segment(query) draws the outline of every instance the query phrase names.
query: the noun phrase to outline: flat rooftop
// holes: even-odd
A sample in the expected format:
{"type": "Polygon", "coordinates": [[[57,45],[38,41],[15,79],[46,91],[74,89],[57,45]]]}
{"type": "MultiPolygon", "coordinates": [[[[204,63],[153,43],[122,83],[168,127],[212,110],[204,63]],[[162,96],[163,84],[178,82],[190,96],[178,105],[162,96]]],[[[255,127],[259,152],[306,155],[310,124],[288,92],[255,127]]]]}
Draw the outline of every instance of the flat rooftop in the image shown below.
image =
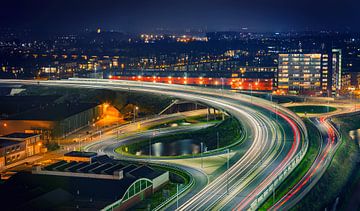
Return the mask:
{"type": "Polygon", "coordinates": [[[111,180],[90,178],[86,178],[62,176],[46,175],[32,174],[24,172],[20,172],[12,177],[4,184],[0,186],[0,196],[2,200],[2,208],[5,210],[78,210],[77,206],[86,210],[99,210],[103,208],[107,205],[121,198],[131,184],[137,180],[129,177],[118,180],[111,180]],[[49,201],[40,200],[41,203],[32,203],[49,195],[50,194],[52,196],[48,198],[49,201]],[[68,196],[66,200],[59,200],[65,196],[68,196]],[[59,194],[52,195],[57,192],[61,190],[59,194]],[[91,199],[91,204],[89,201],[91,199]]]}
{"type": "MultiPolygon", "coordinates": [[[[24,112],[28,110],[40,107],[40,106],[52,103],[60,97],[60,95],[45,95],[41,96],[37,95],[33,95],[31,96],[0,96],[0,114],[12,115],[18,113],[24,112]]],[[[0,94],[1,92],[1,87],[0,89],[0,94]]]]}
{"type": "Polygon", "coordinates": [[[29,133],[20,133],[16,132],[18,133],[13,133],[5,135],[0,137],[0,139],[3,138],[13,138],[24,139],[32,137],[39,136],[39,134],[29,133]]]}
{"type": "MultiPolygon", "coordinates": [[[[118,160],[112,159],[105,155],[96,156],[95,162],[91,163],[87,162],[72,162],[60,161],[45,167],[44,170],[58,172],[70,172],[69,176],[65,176],[46,174],[32,174],[25,172],[18,173],[12,177],[3,184],[0,184],[0,197],[3,201],[2,208],[12,210],[76,210],[99,210],[121,198],[132,184],[139,179],[144,178],[153,179],[165,173],[165,171],[153,168],[140,163],[135,163],[124,160],[118,160]],[[70,176],[74,173],[103,174],[114,175],[114,171],[123,171],[123,179],[101,179],[97,177],[80,177],[70,176]]],[[[78,152],[69,152],[72,154],[78,152]]]]}
{"type": "Polygon", "coordinates": [[[65,154],[64,155],[64,156],[79,157],[91,158],[92,157],[97,156],[97,153],[93,152],[88,152],[76,151],[72,151],[70,152],[69,152],[65,154]]]}
{"type": "Polygon", "coordinates": [[[12,140],[4,139],[0,139],[0,148],[9,146],[13,145],[17,145],[18,144],[22,142],[12,140]]]}
{"type": "Polygon", "coordinates": [[[81,152],[73,151],[75,152],[70,152],[64,155],[70,154],[73,155],[88,156],[93,157],[95,154],[95,157],[91,163],[87,162],[72,162],[60,161],[51,165],[44,167],[44,170],[49,171],[71,172],[95,174],[112,175],[116,172],[122,171],[124,176],[124,177],[153,179],[165,173],[165,171],[157,169],[154,169],[146,165],[140,164],[136,164],[126,161],[120,160],[116,160],[112,159],[105,155],[96,156],[95,152],[81,152]]]}
{"type": "Polygon", "coordinates": [[[57,104],[53,103],[54,104],[49,104],[45,106],[41,106],[38,108],[33,109],[26,111],[22,113],[15,114],[8,117],[7,120],[32,120],[55,121],[60,121],[74,115],[90,109],[95,107],[99,105],[98,103],[61,103],[57,104]]]}

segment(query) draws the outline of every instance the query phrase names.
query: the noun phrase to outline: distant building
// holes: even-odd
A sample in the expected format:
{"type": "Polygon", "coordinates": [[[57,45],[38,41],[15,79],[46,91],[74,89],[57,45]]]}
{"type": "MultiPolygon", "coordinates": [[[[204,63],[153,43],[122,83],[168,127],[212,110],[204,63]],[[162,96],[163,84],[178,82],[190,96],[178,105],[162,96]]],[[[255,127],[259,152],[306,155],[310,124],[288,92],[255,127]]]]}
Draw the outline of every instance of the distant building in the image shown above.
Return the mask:
{"type": "Polygon", "coordinates": [[[354,78],[356,81],[356,75],[353,73],[346,72],[348,73],[344,73],[343,72],[342,77],[341,81],[342,79],[341,85],[342,83],[342,91],[343,89],[345,93],[349,88],[355,87],[354,86],[354,82],[353,84],[354,78]]]}
{"type": "Polygon", "coordinates": [[[341,50],[334,49],[329,53],[303,53],[279,54],[278,73],[278,89],[286,91],[290,93],[311,93],[330,96],[338,93],[341,88],[341,77],[342,73],[341,64],[342,63],[341,50]]]}
{"type": "Polygon", "coordinates": [[[43,147],[40,137],[41,136],[37,134],[17,133],[14,133],[3,136],[0,136],[0,168],[13,163],[19,161],[23,159],[40,153],[43,147]]]}
{"type": "Polygon", "coordinates": [[[171,71],[151,70],[133,71],[135,70],[123,71],[106,72],[104,76],[105,78],[117,80],[124,80],[143,81],[157,83],[179,84],[186,85],[211,86],[216,87],[226,87],[236,89],[249,90],[254,89],[252,90],[271,91],[277,86],[277,68],[271,67],[243,67],[242,69],[235,71],[171,71]]]}
{"type": "Polygon", "coordinates": [[[55,208],[59,210],[73,210],[77,209],[98,210],[104,209],[109,210],[126,210],[130,208],[159,189],[169,181],[169,172],[153,168],[146,165],[129,163],[125,161],[114,160],[106,156],[96,156],[92,163],[87,162],[63,161],[58,162],[44,168],[36,167],[32,173],[19,173],[13,176],[2,185],[0,185],[0,196],[3,201],[2,206],[3,209],[51,210],[55,208]],[[45,201],[50,203],[43,203],[45,201]]]}

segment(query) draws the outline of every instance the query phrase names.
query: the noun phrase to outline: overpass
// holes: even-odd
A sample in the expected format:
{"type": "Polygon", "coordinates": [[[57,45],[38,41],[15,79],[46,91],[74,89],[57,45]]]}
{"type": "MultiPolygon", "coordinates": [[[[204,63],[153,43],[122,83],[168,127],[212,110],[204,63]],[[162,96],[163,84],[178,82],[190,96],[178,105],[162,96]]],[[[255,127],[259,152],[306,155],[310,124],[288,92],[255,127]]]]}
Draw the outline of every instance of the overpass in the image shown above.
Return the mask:
{"type": "MultiPolygon", "coordinates": [[[[239,120],[243,124],[248,136],[245,144],[230,150],[235,153],[227,170],[199,192],[184,195],[180,200],[178,210],[239,209],[256,209],[289,174],[297,165],[305,154],[308,146],[307,132],[305,126],[300,118],[292,112],[271,102],[250,96],[221,90],[170,84],[162,84],[131,81],[121,81],[94,79],[69,79],[71,80],[51,81],[0,80],[0,83],[47,86],[67,87],[120,90],[131,90],[139,92],[164,94],[188,101],[195,101],[226,112],[239,120]]],[[[174,205],[167,209],[174,209],[174,205]]]]}

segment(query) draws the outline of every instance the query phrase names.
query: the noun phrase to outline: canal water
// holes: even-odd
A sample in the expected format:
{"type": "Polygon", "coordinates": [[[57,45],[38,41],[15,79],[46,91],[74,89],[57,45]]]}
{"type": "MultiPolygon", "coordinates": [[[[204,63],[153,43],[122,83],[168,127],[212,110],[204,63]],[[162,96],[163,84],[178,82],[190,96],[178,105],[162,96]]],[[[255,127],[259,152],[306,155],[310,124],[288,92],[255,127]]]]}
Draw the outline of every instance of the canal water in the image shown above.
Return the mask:
{"type": "MultiPolygon", "coordinates": [[[[171,156],[190,155],[200,153],[200,143],[197,141],[193,139],[186,139],[182,140],[178,140],[169,142],[159,142],[152,144],[151,145],[151,155],[154,156],[171,156]]],[[[150,151],[149,149],[149,145],[140,150],[135,154],[140,155],[149,155],[150,151]]]]}
{"type": "Polygon", "coordinates": [[[349,132],[350,137],[358,144],[359,147],[360,145],[360,129],[356,129],[358,130],[353,130],[349,132]]]}

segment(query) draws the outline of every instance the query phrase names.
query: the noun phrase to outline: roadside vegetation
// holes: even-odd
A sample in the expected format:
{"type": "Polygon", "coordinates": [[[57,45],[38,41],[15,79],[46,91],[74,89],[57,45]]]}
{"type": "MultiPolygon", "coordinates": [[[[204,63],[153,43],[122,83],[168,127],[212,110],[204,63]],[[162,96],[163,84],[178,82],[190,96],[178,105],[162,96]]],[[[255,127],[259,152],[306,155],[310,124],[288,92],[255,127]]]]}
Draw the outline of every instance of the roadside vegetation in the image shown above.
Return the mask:
{"type": "Polygon", "coordinates": [[[329,167],[322,177],[312,190],[306,195],[302,201],[293,208],[295,210],[323,210],[325,207],[332,208],[335,202],[337,197],[339,197],[339,201],[345,206],[347,197],[351,197],[354,188],[356,175],[359,179],[360,172],[357,160],[359,151],[357,144],[353,141],[349,135],[349,131],[352,130],[358,129],[360,124],[360,114],[356,115],[350,115],[350,116],[334,118],[333,121],[337,124],[341,126],[342,141],[329,167]]]}
{"type": "Polygon", "coordinates": [[[186,125],[196,124],[207,123],[217,123],[221,122],[221,115],[216,115],[216,119],[215,120],[213,115],[211,115],[208,120],[206,115],[199,115],[195,116],[190,116],[185,118],[167,122],[165,123],[160,124],[151,126],[145,129],[149,130],[165,128],[170,127],[173,125],[177,126],[186,125]]]}
{"type": "Polygon", "coordinates": [[[312,114],[326,113],[335,111],[336,109],[336,108],[329,106],[325,106],[309,105],[306,105],[302,106],[294,106],[286,107],[296,113],[301,113],[301,114],[305,113],[312,114]]]}
{"type": "Polygon", "coordinates": [[[109,103],[118,109],[122,114],[131,113],[134,106],[139,106],[138,116],[157,114],[168,105],[170,104],[173,99],[169,96],[158,94],[154,94],[142,93],[129,90],[130,91],[116,91],[104,89],[85,89],[89,91],[84,92],[84,88],[77,88],[55,87],[33,86],[24,86],[25,90],[18,95],[25,96],[46,96],[44,95],[58,96],[54,103],[80,103],[85,102],[98,103],[102,103],[106,102],[109,103]]]}
{"type": "MultiPolygon", "coordinates": [[[[285,180],[275,191],[275,203],[282,198],[306,173],[308,171],[315,160],[319,150],[321,138],[320,134],[317,129],[309,120],[305,120],[305,122],[309,135],[310,133],[309,140],[309,147],[307,152],[304,158],[289,176],[285,180]]],[[[267,210],[274,204],[274,200],[272,196],[271,196],[260,206],[259,210],[267,210]]]]}
{"type": "Polygon", "coordinates": [[[154,193],[149,197],[144,199],[134,207],[131,209],[136,210],[152,210],[158,206],[169,198],[177,194],[177,186],[179,186],[179,190],[186,185],[188,185],[191,179],[190,177],[191,176],[186,173],[182,171],[169,167],[170,168],[159,165],[160,166],[156,165],[156,168],[164,170],[169,171],[169,177],[170,181],[160,189],[154,193]]]}
{"type": "Polygon", "coordinates": [[[61,147],[57,144],[59,143],[54,142],[50,142],[46,144],[46,149],[47,147],[48,151],[54,151],[60,148],[61,147]]]}
{"type": "MultiPolygon", "coordinates": [[[[242,135],[242,127],[240,123],[237,119],[231,117],[214,125],[197,131],[189,132],[184,132],[156,137],[151,140],[153,144],[161,142],[172,142],[187,139],[191,139],[199,145],[202,141],[206,147],[208,151],[219,149],[236,143],[241,139],[242,135]],[[219,137],[219,140],[216,138],[219,137]]],[[[132,144],[124,145],[115,150],[117,153],[128,155],[134,155],[143,148],[148,146],[150,140],[146,139],[132,144]]],[[[194,156],[192,155],[182,155],[185,156],[194,156]]]]}

